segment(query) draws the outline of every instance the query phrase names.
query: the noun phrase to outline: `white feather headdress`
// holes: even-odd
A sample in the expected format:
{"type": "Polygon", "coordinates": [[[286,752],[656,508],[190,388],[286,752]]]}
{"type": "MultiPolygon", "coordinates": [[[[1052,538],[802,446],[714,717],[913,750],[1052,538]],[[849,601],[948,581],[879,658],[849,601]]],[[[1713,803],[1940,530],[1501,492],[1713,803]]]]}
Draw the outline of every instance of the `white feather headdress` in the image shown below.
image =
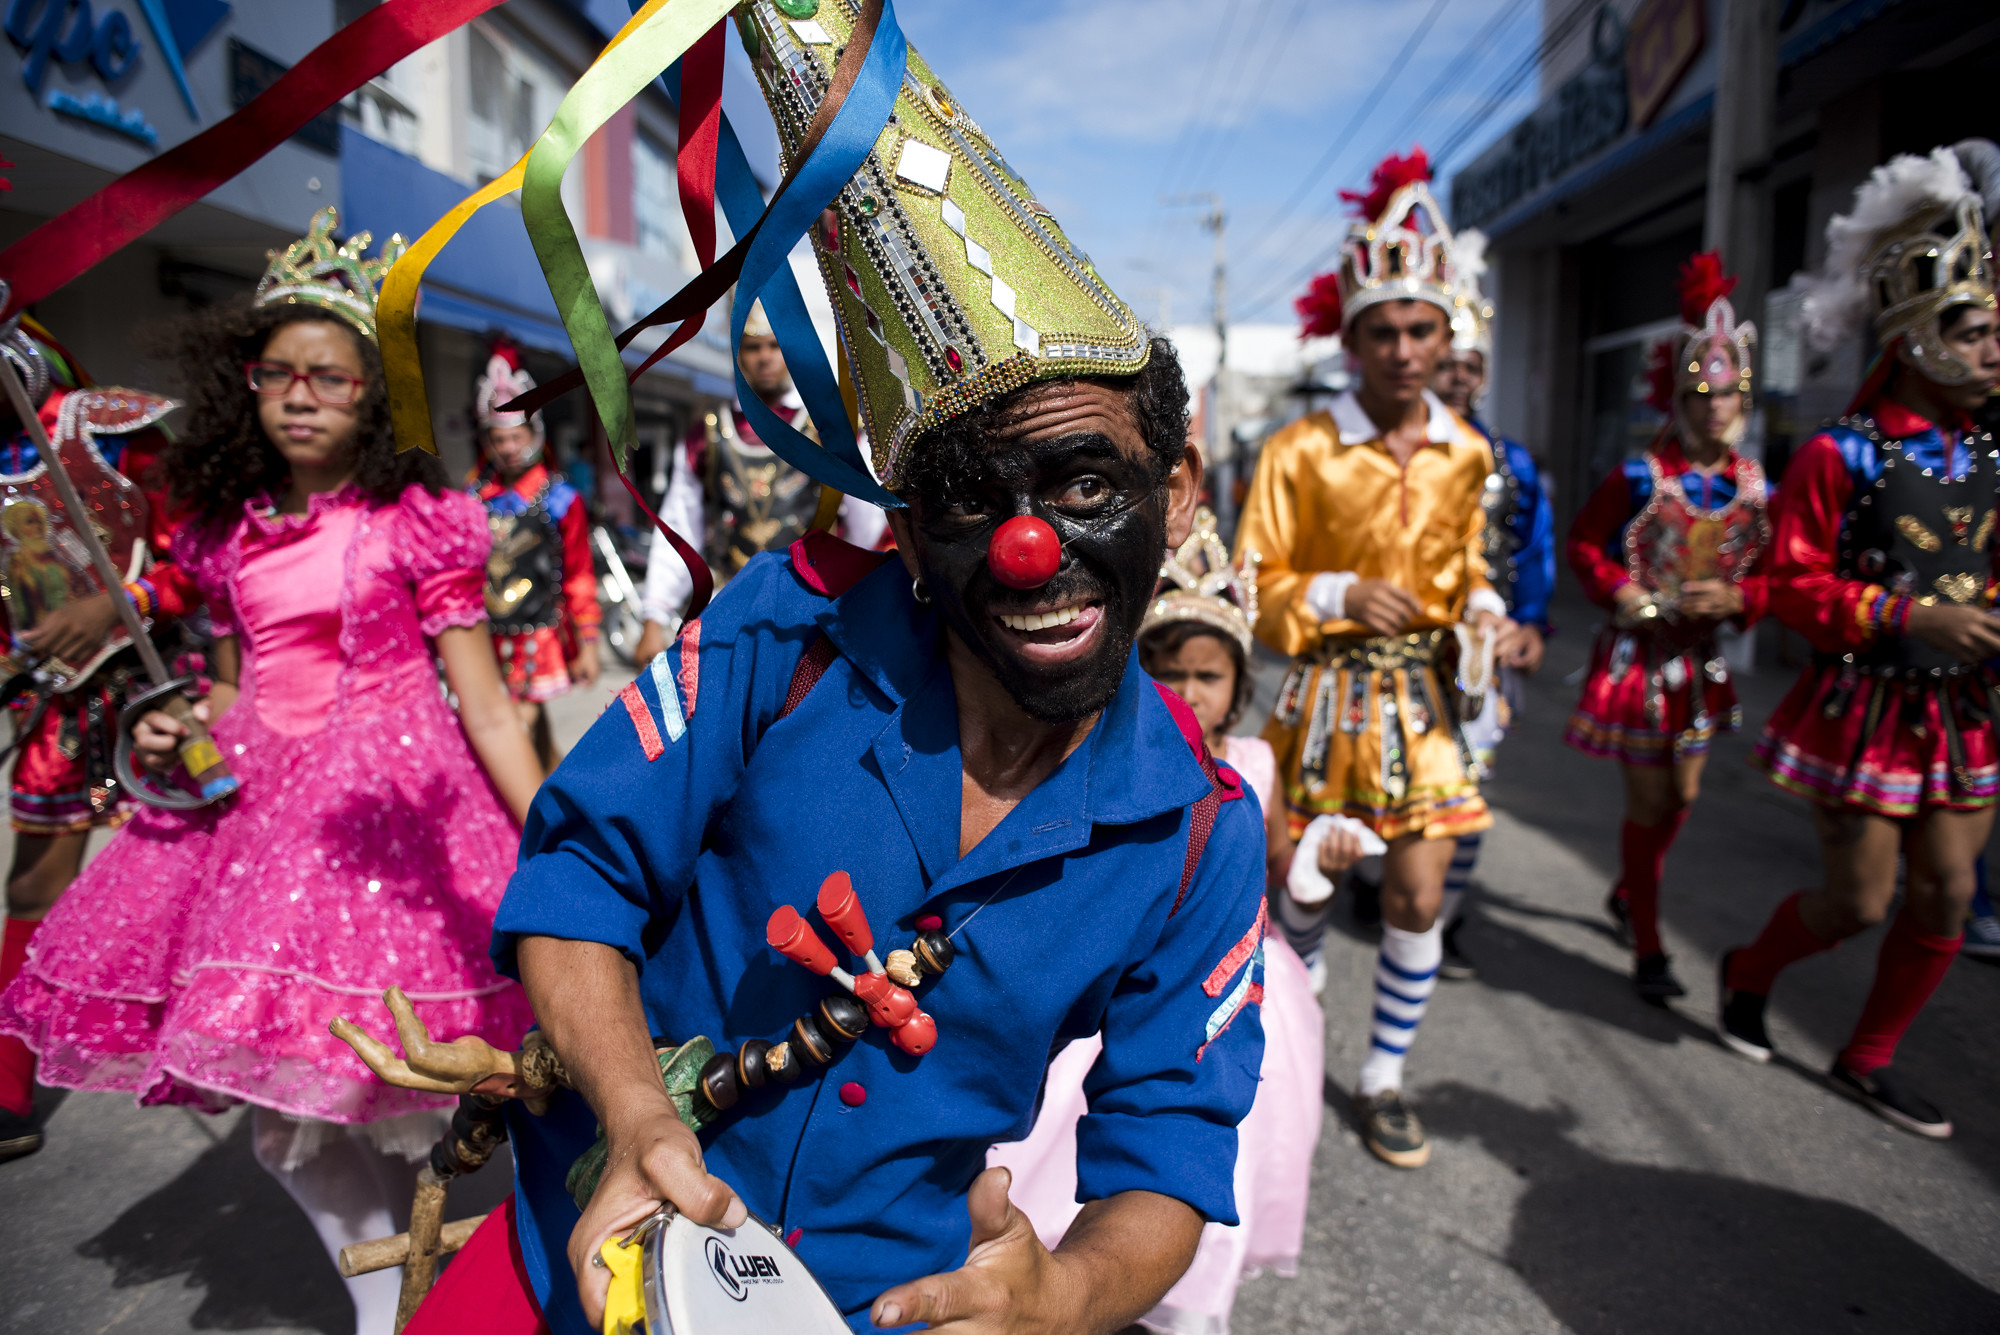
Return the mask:
{"type": "Polygon", "coordinates": [[[1973,193],[1972,184],[1953,149],[1939,146],[1925,156],[1901,155],[1876,168],[1857,191],[1851,212],[1833,217],[1826,227],[1827,258],[1819,273],[1798,275],[1790,287],[1803,297],[1803,327],[1810,345],[1820,352],[1830,351],[1858,331],[1869,314],[1870,293],[1864,267],[1880,235],[1928,206],[1947,207],[1973,193]]]}

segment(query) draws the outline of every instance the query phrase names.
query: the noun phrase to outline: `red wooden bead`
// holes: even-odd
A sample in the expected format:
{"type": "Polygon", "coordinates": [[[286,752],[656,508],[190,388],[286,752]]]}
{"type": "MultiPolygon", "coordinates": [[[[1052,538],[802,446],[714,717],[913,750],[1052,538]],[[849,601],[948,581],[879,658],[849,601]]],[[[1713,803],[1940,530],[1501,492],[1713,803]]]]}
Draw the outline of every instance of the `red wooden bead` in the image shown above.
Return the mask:
{"type": "Polygon", "coordinates": [[[793,907],[782,904],[771,916],[767,925],[767,942],[782,955],[824,977],[835,967],[836,962],[831,952],[793,907]]]}
{"type": "Polygon", "coordinates": [[[935,914],[925,914],[916,919],[915,926],[920,930],[933,931],[943,928],[943,919],[935,914]]]}
{"type": "Polygon", "coordinates": [[[818,892],[817,905],[822,917],[856,956],[872,950],[874,942],[872,932],[845,871],[836,871],[825,879],[818,892]]]}
{"type": "Polygon", "coordinates": [[[839,1091],[839,1097],[842,1103],[849,1107],[858,1107],[865,1103],[867,1098],[867,1092],[861,1084],[849,1081],[843,1084],[839,1091]]]}
{"type": "Polygon", "coordinates": [[[1062,559],[1060,540],[1050,524],[1033,515],[1017,515],[999,526],[989,544],[988,557],[989,569],[1000,583],[1014,589],[1034,589],[1047,584],[1056,574],[1062,559]]]}
{"type": "Polygon", "coordinates": [[[922,1056],[933,1048],[937,1040],[937,1030],[934,1020],[926,1013],[919,1011],[910,1020],[891,1031],[891,1039],[897,1047],[913,1056],[922,1056]]]}
{"type": "Polygon", "coordinates": [[[875,1024],[892,1030],[905,1023],[919,1011],[912,993],[882,975],[864,973],[856,976],[854,994],[868,1009],[870,1017],[875,1024]]]}

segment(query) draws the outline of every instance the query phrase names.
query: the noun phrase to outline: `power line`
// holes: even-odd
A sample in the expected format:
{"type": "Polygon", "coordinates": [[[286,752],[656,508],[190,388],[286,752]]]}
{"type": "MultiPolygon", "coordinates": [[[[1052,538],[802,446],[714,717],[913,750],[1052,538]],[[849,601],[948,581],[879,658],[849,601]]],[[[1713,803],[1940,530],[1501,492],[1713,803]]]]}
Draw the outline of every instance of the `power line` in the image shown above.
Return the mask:
{"type": "MultiPolygon", "coordinates": [[[[1194,91],[1195,95],[1213,79],[1224,48],[1228,43],[1241,0],[1228,0],[1220,20],[1215,41],[1211,44],[1206,65],[1194,91]]],[[[1172,149],[1161,177],[1161,187],[1163,192],[1171,185],[1178,171],[1178,164],[1185,155],[1184,148],[1191,139],[1199,137],[1201,128],[1191,119],[1184,123],[1172,149]]]]}
{"type": "Polygon", "coordinates": [[[1594,19],[1597,11],[1597,0],[1579,0],[1550,31],[1531,56],[1518,64],[1505,81],[1505,86],[1493,91],[1480,107],[1463,118],[1448,136],[1438,155],[1438,162],[1443,162],[1483,127],[1489,116],[1517,92],[1523,82],[1536,73],[1549,57],[1572,37],[1586,17],[1594,19]]]}
{"type": "MultiPolygon", "coordinates": [[[[1254,77],[1259,70],[1269,68],[1272,59],[1259,53],[1258,44],[1268,20],[1278,7],[1278,0],[1271,0],[1260,12],[1258,20],[1239,55],[1240,59],[1233,75],[1223,85],[1236,92],[1233,110],[1224,110],[1219,97],[1217,114],[1209,118],[1210,133],[1206,143],[1198,152],[1187,174],[1190,184],[1199,185],[1203,171],[1210,165],[1209,160],[1234,133],[1230,126],[1247,112],[1257,93],[1259,81],[1254,77]]],[[[1298,0],[1286,21],[1275,29],[1275,43],[1281,47],[1286,33],[1295,29],[1307,0],[1298,0]]]]}
{"type": "MultiPolygon", "coordinates": [[[[1434,171],[1485,123],[1489,115],[1517,91],[1522,81],[1573,35],[1582,17],[1588,12],[1594,16],[1597,0],[1580,0],[1546,33],[1535,49],[1502,74],[1489,88],[1489,95],[1477,110],[1464,117],[1451,131],[1446,145],[1433,160],[1434,171]]],[[[1310,261],[1277,284],[1269,285],[1241,308],[1246,312],[1256,310],[1313,274],[1338,253],[1344,241],[1343,237],[1322,250],[1310,261]]]]}
{"type": "Polygon", "coordinates": [[[1346,126],[1333,139],[1328,149],[1307,173],[1306,177],[1251,243],[1252,248],[1259,244],[1285,220],[1318,183],[1322,175],[1346,147],[1358,129],[1376,109],[1384,93],[1394,81],[1451,0],[1434,0],[1433,4],[1377,84],[1360,104],[1346,126]]]}
{"type": "Polygon", "coordinates": [[[1406,130],[1414,140],[1418,138],[1416,132],[1432,109],[1443,97],[1447,89],[1460,81],[1462,73],[1471,65],[1479,63],[1489,51],[1490,44],[1499,31],[1515,18],[1532,0],[1512,0],[1508,5],[1496,12],[1494,18],[1471,39],[1456,59],[1445,68],[1425,93],[1418,109],[1406,117],[1406,130]]]}
{"type": "MultiPolygon", "coordinates": [[[[1496,35],[1518,16],[1534,0],[1509,0],[1443,69],[1425,92],[1417,109],[1404,118],[1403,132],[1412,142],[1421,143],[1423,138],[1420,131],[1425,119],[1450,88],[1461,83],[1468,69],[1483,63],[1491,52],[1491,44],[1496,35]]],[[[1252,240],[1246,248],[1246,254],[1252,254],[1273,236],[1282,220],[1281,216],[1273,219],[1252,240]]]]}

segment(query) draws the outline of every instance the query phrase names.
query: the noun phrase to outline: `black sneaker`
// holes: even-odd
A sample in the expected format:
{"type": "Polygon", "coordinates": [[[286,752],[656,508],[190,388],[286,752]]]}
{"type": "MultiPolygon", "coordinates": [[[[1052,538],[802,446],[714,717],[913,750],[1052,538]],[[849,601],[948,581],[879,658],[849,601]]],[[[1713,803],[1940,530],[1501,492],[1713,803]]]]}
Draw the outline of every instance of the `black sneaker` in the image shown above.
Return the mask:
{"type": "Polygon", "coordinates": [[[1774,1050],[1763,1019],[1768,996],[1733,989],[1726,983],[1735,949],[1723,953],[1718,965],[1717,1035],[1726,1048],[1754,1062],[1764,1063],[1770,1060],[1774,1050]]]}
{"type": "Polygon", "coordinates": [[[1430,1156],[1430,1146],[1420,1121],[1412,1109],[1406,1104],[1400,1091],[1386,1090],[1372,1096],[1355,1094],[1356,1111],[1363,1124],[1363,1139],[1368,1149],[1382,1160],[1397,1168],[1414,1169],[1426,1164],[1430,1156]]]}
{"type": "Polygon", "coordinates": [[[1382,921],[1380,882],[1369,880],[1353,871],[1350,875],[1350,894],[1349,903],[1352,922],[1358,927],[1371,928],[1379,926],[1382,921]]]}
{"type": "Polygon", "coordinates": [[[1442,935],[1443,956],[1439,969],[1439,976],[1451,980],[1469,980],[1477,977],[1477,968],[1460,947],[1457,938],[1467,919],[1461,916],[1447,926],[1442,935]]]}
{"type": "Polygon", "coordinates": [[[1668,1001],[1685,996],[1687,990],[1672,971],[1670,957],[1662,953],[1636,959],[1633,978],[1634,987],[1640,998],[1652,1004],[1664,1007],[1668,1001]]]}
{"type": "Polygon", "coordinates": [[[30,1118],[0,1107],[0,1163],[31,1154],[42,1148],[43,1134],[30,1118]]]}
{"type": "Polygon", "coordinates": [[[1888,1122],[1914,1134],[1931,1139],[1944,1139],[1952,1136],[1952,1124],[1942,1111],[1909,1088],[1892,1068],[1885,1066],[1865,1075],[1855,1072],[1836,1059],[1827,1077],[1832,1088],[1860,1103],[1888,1122]]]}
{"type": "Polygon", "coordinates": [[[1622,885],[1613,887],[1604,904],[1604,908],[1613,925],[1613,935],[1621,945],[1630,948],[1633,943],[1629,906],[1623,894],[1622,885]]]}

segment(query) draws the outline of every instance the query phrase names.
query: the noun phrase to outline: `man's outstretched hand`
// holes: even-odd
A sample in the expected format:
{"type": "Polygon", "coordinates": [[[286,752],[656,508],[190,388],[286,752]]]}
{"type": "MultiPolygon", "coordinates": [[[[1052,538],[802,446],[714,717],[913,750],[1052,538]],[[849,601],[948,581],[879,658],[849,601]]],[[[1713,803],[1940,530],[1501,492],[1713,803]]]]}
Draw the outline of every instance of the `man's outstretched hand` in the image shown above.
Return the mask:
{"type": "Polygon", "coordinates": [[[955,1271],[925,1277],[884,1292],[873,1305],[870,1318],[878,1328],[920,1323],[952,1335],[1107,1335],[1125,1329],[1156,1304],[1191,1263],[1202,1228],[1201,1216],[1175,1198],[1136,1189],[1087,1204],[1073,1221],[1056,1253],[1044,1248],[1027,1216],[1009,1202],[1010,1173],[994,1167],[975,1178],[967,1199],[972,1241],[965,1264],[955,1271]]]}
{"type": "Polygon", "coordinates": [[[1008,1198],[1012,1175],[1004,1168],[988,1168],[975,1179],[967,1198],[972,1243],[964,1266],[952,1272],[928,1276],[887,1290],[874,1303],[870,1317],[878,1328],[928,1322],[930,1328],[962,1335],[1026,1335],[1030,1332],[1070,1333],[1081,1329],[1062,1267],[1038,1238],[1030,1221],[1008,1198]]]}

